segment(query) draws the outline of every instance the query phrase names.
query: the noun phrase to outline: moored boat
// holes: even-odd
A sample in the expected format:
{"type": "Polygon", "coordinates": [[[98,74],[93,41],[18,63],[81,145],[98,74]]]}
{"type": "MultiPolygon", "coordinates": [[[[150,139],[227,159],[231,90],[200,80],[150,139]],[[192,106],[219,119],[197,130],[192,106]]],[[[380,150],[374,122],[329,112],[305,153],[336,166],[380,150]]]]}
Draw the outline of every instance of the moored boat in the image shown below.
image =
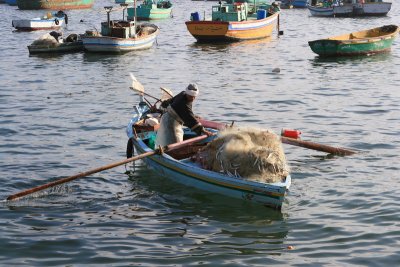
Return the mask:
{"type": "Polygon", "coordinates": [[[322,1],[312,0],[310,5],[307,6],[312,16],[325,17],[347,17],[370,16],[385,16],[390,11],[392,3],[390,2],[384,2],[381,0],[348,0],[344,1],[338,0],[330,1],[322,1]]]}
{"type": "Polygon", "coordinates": [[[362,31],[345,34],[324,39],[315,40],[308,43],[313,52],[321,56],[343,56],[366,55],[390,51],[393,42],[400,30],[397,25],[387,25],[362,31]]]}
{"type": "Polygon", "coordinates": [[[5,0],[4,2],[8,4],[8,5],[15,6],[17,5],[17,0],[5,0]]]}
{"type": "Polygon", "coordinates": [[[101,33],[94,31],[87,31],[85,35],[82,38],[85,49],[91,52],[126,52],[151,48],[159,33],[159,29],[156,25],[148,23],[137,24],[136,20],[132,21],[118,20],[110,20],[110,12],[112,11],[112,7],[105,7],[107,14],[107,21],[101,23],[101,33]]]}
{"type": "Polygon", "coordinates": [[[19,9],[24,10],[28,10],[47,9],[56,10],[77,9],[85,9],[90,8],[94,5],[94,0],[17,0],[17,4],[19,9]]]}
{"type": "Polygon", "coordinates": [[[278,6],[275,2],[270,5],[264,4],[257,6],[257,12],[250,12],[247,2],[243,3],[223,4],[216,5],[212,7],[212,16],[211,20],[201,20],[198,12],[192,13],[191,16],[191,21],[186,22],[187,29],[198,42],[230,42],[265,38],[271,36],[273,30],[279,23],[279,18],[280,10],[278,6]]]}
{"type": "Polygon", "coordinates": [[[49,12],[45,15],[41,17],[30,19],[24,19],[12,20],[12,26],[16,29],[20,31],[28,31],[43,30],[56,29],[60,29],[64,23],[67,24],[68,22],[68,16],[62,11],[57,11],[59,12],[51,13],[49,12]]]}
{"type": "Polygon", "coordinates": [[[28,46],[29,54],[48,54],[61,53],[72,52],[83,51],[84,47],[81,39],[81,35],[75,34],[69,34],[66,38],[62,38],[62,33],[55,32],[51,32],[42,36],[38,39],[33,42],[28,46]]]}
{"type": "MultiPolygon", "coordinates": [[[[170,18],[172,15],[172,4],[170,1],[166,0],[144,0],[143,3],[138,6],[136,10],[136,15],[138,20],[153,20],[170,18]]],[[[127,15],[128,20],[133,20],[134,18],[134,7],[129,7],[127,10],[128,17],[127,15]]]]}
{"type": "MultiPolygon", "coordinates": [[[[196,154],[200,148],[205,146],[208,142],[212,142],[215,136],[211,136],[199,143],[163,153],[158,153],[143,159],[147,166],[152,169],[157,173],[170,179],[175,182],[202,190],[205,194],[211,192],[263,205],[281,209],[287,191],[291,184],[291,178],[289,174],[286,175],[273,182],[256,181],[227,172],[210,170],[206,168],[198,161],[194,160],[196,154]]],[[[133,153],[133,149],[140,155],[154,151],[154,139],[158,128],[158,124],[147,124],[146,122],[149,117],[153,123],[157,116],[147,103],[142,100],[134,109],[133,117],[128,124],[126,129],[129,140],[127,148],[127,157],[132,157],[133,153]]],[[[184,141],[188,142],[197,135],[186,127],[184,130],[184,141]]],[[[212,122],[202,121],[203,126],[207,127],[212,126],[212,122]]],[[[218,132],[215,127],[207,129],[210,131],[218,132]]]]}
{"type": "Polygon", "coordinates": [[[296,8],[307,8],[308,0],[293,0],[295,1],[291,1],[291,5],[296,8]]]}

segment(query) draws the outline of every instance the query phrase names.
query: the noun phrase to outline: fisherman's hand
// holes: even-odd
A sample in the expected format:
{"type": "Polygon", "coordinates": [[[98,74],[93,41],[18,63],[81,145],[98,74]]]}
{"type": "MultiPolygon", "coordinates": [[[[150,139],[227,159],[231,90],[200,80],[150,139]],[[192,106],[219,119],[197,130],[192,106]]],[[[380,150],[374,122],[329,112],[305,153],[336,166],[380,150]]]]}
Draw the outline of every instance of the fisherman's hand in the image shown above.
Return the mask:
{"type": "Polygon", "coordinates": [[[169,101],[162,101],[161,104],[162,109],[163,108],[167,108],[169,104],[169,101]]]}
{"type": "Polygon", "coordinates": [[[217,134],[207,130],[205,130],[202,132],[208,136],[208,137],[216,135],[217,134]]]}

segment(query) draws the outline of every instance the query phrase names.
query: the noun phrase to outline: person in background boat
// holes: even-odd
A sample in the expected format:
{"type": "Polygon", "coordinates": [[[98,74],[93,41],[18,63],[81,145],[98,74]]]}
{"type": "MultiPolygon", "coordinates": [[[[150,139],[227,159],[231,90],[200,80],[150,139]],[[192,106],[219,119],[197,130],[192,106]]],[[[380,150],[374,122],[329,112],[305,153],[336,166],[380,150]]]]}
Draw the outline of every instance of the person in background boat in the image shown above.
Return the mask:
{"type": "Polygon", "coordinates": [[[205,129],[197,119],[192,110],[192,103],[199,94],[199,90],[196,84],[189,84],[186,89],[186,90],[171,98],[162,102],[160,107],[166,108],[166,112],[162,116],[155,143],[156,146],[164,146],[183,141],[183,130],[182,126],[184,125],[188,127],[198,135],[205,134],[209,136],[213,135],[213,133],[205,129]]]}
{"type": "Polygon", "coordinates": [[[268,16],[270,16],[274,14],[280,10],[279,5],[275,2],[273,2],[270,6],[267,11],[268,12],[268,16]]]}
{"type": "Polygon", "coordinates": [[[61,41],[62,39],[62,34],[61,32],[53,31],[49,33],[49,34],[55,38],[57,42],[63,42],[61,41]]]}

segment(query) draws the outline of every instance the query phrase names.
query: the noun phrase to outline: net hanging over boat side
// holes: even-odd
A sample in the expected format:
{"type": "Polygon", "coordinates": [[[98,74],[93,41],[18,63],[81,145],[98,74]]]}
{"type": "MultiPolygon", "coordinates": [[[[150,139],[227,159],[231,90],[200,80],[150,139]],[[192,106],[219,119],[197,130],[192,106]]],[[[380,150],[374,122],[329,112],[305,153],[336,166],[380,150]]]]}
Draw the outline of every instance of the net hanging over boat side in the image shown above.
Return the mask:
{"type": "Polygon", "coordinates": [[[194,157],[195,161],[199,162],[204,168],[218,172],[222,172],[229,175],[237,178],[266,183],[281,182],[289,173],[289,168],[286,162],[286,159],[280,138],[274,133],[257,129],[248,129],[231,128],[219,133],[219,137],[211,142],[194,157]]]}

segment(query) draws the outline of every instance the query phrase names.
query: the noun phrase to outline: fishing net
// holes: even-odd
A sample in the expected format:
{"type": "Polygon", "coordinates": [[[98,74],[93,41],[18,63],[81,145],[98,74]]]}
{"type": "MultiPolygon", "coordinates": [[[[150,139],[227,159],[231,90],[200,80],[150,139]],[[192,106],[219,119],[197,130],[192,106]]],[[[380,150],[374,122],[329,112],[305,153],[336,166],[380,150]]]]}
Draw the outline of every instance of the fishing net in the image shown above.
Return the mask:
{"type": "Polygon", "coordinates": [[[42,36],[38,39],[34,41],[33,41],[32,45],[42,45],[55,46],[59,43],[58,42],[53,36],[48,33],[42,36]]]}
{"type": "Polygon", "coordinates": [[[224,131],[220,132],[219,137],[212,141],[204,148],[195,155],[194,160],[200,163],[202,167],[211,170],[224,173],[237,178],[266,183],[270,183],[282,181],[289,173],[289,167],[288,167],[282,145],[278,136],[272,132],[255,129],[244,129],[232,128],[224,131]]]}

